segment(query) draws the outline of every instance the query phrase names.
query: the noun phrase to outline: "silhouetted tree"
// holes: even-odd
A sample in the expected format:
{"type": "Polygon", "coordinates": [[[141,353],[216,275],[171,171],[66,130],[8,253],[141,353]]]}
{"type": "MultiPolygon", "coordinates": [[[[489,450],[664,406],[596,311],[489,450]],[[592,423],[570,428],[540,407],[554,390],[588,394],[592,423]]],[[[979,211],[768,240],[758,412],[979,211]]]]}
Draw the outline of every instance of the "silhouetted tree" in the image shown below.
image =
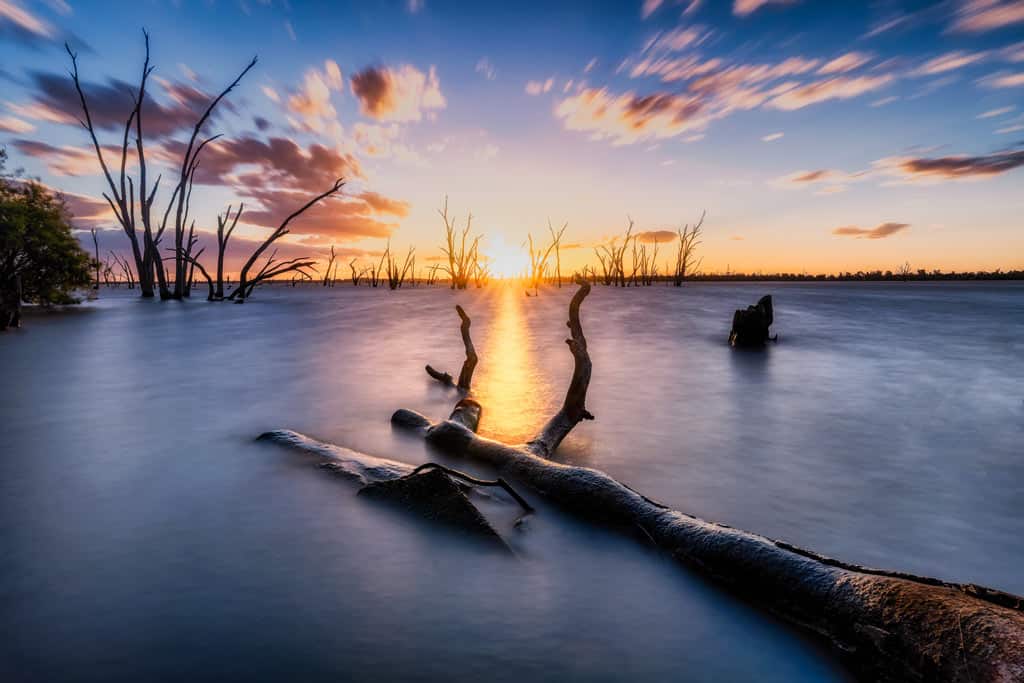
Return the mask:
{"type": "Polygon", "coordinates": [[[700,220],[692,226],[688,224],[677,230],[679,242],[678,246],[673,277],[673,284],[678,287],[682,285],[687,276],[699,269],[702,259],[697,259],[696,250],[701,242],[700,238],[706,213],[702,213],[700,220]]]}

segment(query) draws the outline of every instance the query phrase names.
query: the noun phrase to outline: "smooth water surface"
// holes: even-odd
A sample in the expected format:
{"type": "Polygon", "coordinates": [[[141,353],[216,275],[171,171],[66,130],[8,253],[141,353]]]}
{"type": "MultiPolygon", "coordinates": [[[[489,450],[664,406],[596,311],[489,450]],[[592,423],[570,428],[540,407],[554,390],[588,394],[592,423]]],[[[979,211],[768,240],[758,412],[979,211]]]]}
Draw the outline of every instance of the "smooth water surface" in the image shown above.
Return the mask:
{"type": "MultiPolygon", "coordinates": [[[[353,484],[330,476],[301,455],[252,440],[263,431],[281,426],[372,454],[409,462],[444,459],[389,426],[392,410],[405,406],[439,419],[449,412],[455,397],[423,373],[426,362],[457,374],[463,356],[453,303],[466,306],[480,358],[475,393],[484,405],[483,433],[502,440],[526,441],[560,403],[572,369],[564,322],[571,288],[542,290],[536,299],[508,286],[476,291],[269,287],[246,305],[141,301],[127,291],[102,291],[100,300],[61,314],[30,315],[23,330],[0,335],[0,420],[0,676],[5,680],[114,680],[264,678],[367,680],[842,680],[845,674],[815,645],[631,539],[583,524],[543,506],[521,532],[497,520],[518,557],[512,560],[356,496],[353,484]]],[[[695,284],[630,290],[596,287],[582,309],[594,370],[588,404],[597,419],[580,425],[558,452],[563,461],[597,467],[677,509],[809,547],[849,561],[981,583],[1024,594],[1024,286],[1017,284],[759,284],[695,284]],[[724,342],[733,311],[766,293],[774,294],[779,342],[764,353],[732,352],[724,342]]]]}

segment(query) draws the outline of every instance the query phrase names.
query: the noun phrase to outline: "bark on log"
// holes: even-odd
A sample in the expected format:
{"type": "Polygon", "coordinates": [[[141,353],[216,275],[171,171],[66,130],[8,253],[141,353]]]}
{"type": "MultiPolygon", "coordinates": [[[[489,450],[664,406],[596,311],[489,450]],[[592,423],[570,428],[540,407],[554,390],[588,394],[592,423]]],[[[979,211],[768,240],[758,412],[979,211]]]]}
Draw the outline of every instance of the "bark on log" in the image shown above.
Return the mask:
{"type": "Polygon", "coordinates": [[[729,338],[730,346],[741,348],[759,348],[764,346],[767,341],[774,341],[778,339],[770,336],[769,328],[773,323],[773,304],[771,295],[766,295],[760,299],[756,305],[749,306],[745,309],[739,309],[735,311],[729,338]]]}
{"type": "MultiPolygon", "coordinates": [[[[591,363],[579,321],[579,306],[590,286],[581,282],[570,309],[571,349],[575,363],[573,379],[561,410],[530,443],[513,446],[477,435],[482,409],[473,399],[460,399],[449,419],[436,423],[413,411],[401,409],[392,416],[393,425],[415,431],[450,454],[490,464],[501,476],[523,483],[557,505],[584,518],[624,529],[638,529],[661,550],[779,617],[824,639],[861,679],[875,681],[961,681],[970,683],[1024,681],[1024,598],[988,588],[848,564],[790,544],[701,519],[666,507],[595,469],[557,463],[546,459],[569,430],[587,415],[584,405],[591,363]]],[[[349,467],[358,472],[392,468],[397,464],[339,448],[354,464],[349,467]]],[[[314,452],[337,449],[288,432],[273,440],[314,452]]]]}

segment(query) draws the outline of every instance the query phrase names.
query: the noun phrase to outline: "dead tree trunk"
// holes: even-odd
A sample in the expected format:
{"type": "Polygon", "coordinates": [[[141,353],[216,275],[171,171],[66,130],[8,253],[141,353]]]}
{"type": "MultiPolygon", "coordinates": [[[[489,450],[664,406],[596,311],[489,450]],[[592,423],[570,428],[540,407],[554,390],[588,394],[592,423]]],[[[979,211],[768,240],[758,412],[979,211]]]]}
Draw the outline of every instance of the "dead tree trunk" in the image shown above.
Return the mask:
{"type": "MultiPolygon", "coordinates": [[[[478,359],[470,334],[471,320],[460,305],[456,305],[456,310],[461,320],[460,330],[466,353],[466,358],[460,372],[457,388],[467,393],[471,390],[472,378],[478,359]]],[[[453,385],[453,377],[449,372],[442,373],[427,365],[425,369],[428,375],[436,380],[448,385],[453,385]]]]}
{"type": "MultiPolygon", "coordinates": [[[[482,407],[470,397],[460,400],[447,420],[436,423],[413,411],[399,410],[392,416],[392,424],[416,431],[448,453],[489,463],[503,476],[520,481],[561,507],[581,516],[616,527],[639,530],[662,551],[789,622],[820,636],[866,681],[1024,681],[1024,598],[977,586],[949,583],[936,579],[870,569],[828,558],[795,546],[677,512],[642,495],[598,470],[553,462],[547,458],[578,421],[593,418],[584,408],[591,367],[578,310],[590,287],[579,279],[580,288],[570,304],[568,344],[574,358],[573,377],[562,408],[530,443],[514,447],[477,435],[482,407]]],[[[263,438],[306,451],[332,448],[284,430],[265,434],[263,438]]],[[[355,466],[367,468],[390,465],[379,459],[345,450],[355,466]]]]}

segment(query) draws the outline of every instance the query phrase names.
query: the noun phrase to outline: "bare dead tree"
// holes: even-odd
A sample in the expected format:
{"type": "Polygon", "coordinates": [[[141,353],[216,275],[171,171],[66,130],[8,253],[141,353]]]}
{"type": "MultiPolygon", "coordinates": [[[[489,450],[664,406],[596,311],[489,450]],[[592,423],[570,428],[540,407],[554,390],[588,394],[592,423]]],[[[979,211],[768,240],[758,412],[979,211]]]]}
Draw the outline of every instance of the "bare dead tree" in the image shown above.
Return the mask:
{"type": "Polygon", "coordinates": [[[677,251],[672,283],[677,287],[681,286],[686,277],[699,269],[702,259],[696,258],[696,251],[701,242],[702,227],[707,212],[703,212],[698,222],[692,225],[686,224],[681,228],[677,229],[678,241],[677,251]]]}
{"type": "Polygon", "coordinates": [[[567,221],[556,233],[549,219],[548,224],[549,231],[551,234],[555,257],[555,268],[556,272],[555,277],[557,285],[561,289],[562,282],[560,264],[560,249],[562,237],[567,227],[567,221]]]}
{"type": "Polygon", "coordinates": [[[138,88],[133,95],[133,105],[126,122],[122,141],[119,183],[115,183],[104,156],[79,76],[77,54],[65,43],[65,48],[71,59],[72,67],[70,75],[79,97],[84,117],[79,123],[88,131],[110,192],[103,195],[129,239],[138,274],[142,296],[154,297],[154,275],[159,286],[161,299],[186,297],[187,267],[190,263],[186,242],[189,219],[187,207],[201,150],[217,136],[197,142],[200,132],[218,104],[235,88],[244,76],[257,63],[255,57],[228,87],[211,100],[195,126],[182,158],[178,183],[174,188],[158,233],[153,231],[152,210],[160,183],[160,176],[149,189],[144,140],[143,113],[148,77],[156,67],[150,66],[150,46],[148,33],[144,31],[145,56],[138,88]],[[168,275],[158,248],[173,206],[175,210],[175,244],[171,250],[174,260],[174,293],[168,289],[168,275]],[[129,139],[134,123],[135,155],[138,166],[138,188],[126,171],[129,154],[129,139]],[[143,245],[138,245],[137,218],[143,225],[143,245]]]}
{"type": "Polygon", "coordinates": [[[355,266],[358,258],[353,258],[349,265],[351,273],[350,277],[353,286],[358,286],[360,281],[362,277],[365,273],[365,269],[361,269],[357,270],[355,266]]]}
{"type": "Polygon", "coordinates": [[[618,245],[616,237],[608,244],[597,247],[596,252],[606,274],[606,284],[614,284],[625,287],[627,280],[625,262],[625,254],[633,239],[632,231],[634,226],[634,221],[629,219],[628,227],[622,243],[618,245]]]}
{"type": "Polygon", "coordinates": [[[533,288],[535,297],[539,292],[538,289],[540,284],[543,279],[548,260],[556,244],[557,239],[552,231],[553,241],[544,249],[539,245],[535,246],[531,233],[528,233],[528,240],[526,246],[528,246],[529,270],[527,282],[529,288],[533,288]]]}
{"type": "MultiPolygon", "coordinates": [[[[645,496],[596,469],[552,461],[553,452],[579,422],[593,418],[584,405],[592,368],[578,311],[590,288],[582,279],[570,305],[568,343],[574,359],[573,377],[561,408],[526,445],[508,445],[478,435],[483,406],[471,397],[461,397],[447,419],[435,423],[417,412],[401,409],[392,414],[392,425],[418,433],[448,456],[476,460],[494,468],[499,476],[522,483],[558,507],[597,524],[636,531],[638,537],[691,570],[699,572],[834,648],[863,680],[956,682],[1021,680],[1024,669],[1024,599],[991,588],[863,567],[823,556],[809,550],[678,512],[645,496]]],[[[362,482],[394,479],[415,471],[412,466],[323,443],[286,429],[262,434],[261,439],[317,456],[362,482]]]]}
{"type": "Polygon", "coordinates": [[[127,258],[122,259],[115,252],[110,251],[111,256],[120,268],[129,289],[135,289],[135,282],[134,277],[130,263],[127,258]]]}
{"type": "Polygon", "coordinates": [[[473,215],[468,213],[465,228],[457,234],[455,218],[448,215],[448,199],[446,195],[443,207],[437,211],[441,216],[445,225],[446,241],[442,249],[448,261],[447,272],[451,280],[451,289],[466,289],[474,271],[478,253],[478,243],[482,236],[477,236],[471,239],[467,249],[467,241],[470,236],[473,215]]]}
{"type": "Polygon", "coordinates": [[[903,282],[907,282],[908,279],[912,273],[912,268],[908,261],[905,262],[897,268],[897,276],[901,278],[903,282]]]}
{"type": "Polygon", "coordinates": [[[385,261],[386,271],[389,289],[394,290],[400,288],[405,280],[414,262],[414,257],[415,251],[414,247],[410,246],[403,262],[400,263],[391,253],[389,239],[385,254],[385,261]]]}
{"type": "Polygon", "coordinates": [[[330,283],[331,273],[333,267],[336,259],[335,247],[332,244],[330,248],[330,253],[322,284],[323,287],[328,287],[330,283]]]}
{"type": "Polygon", "coordinates": [[[434,263],[428,270],[427,281],[427,285],[431,286],[435,284],[437,280],[437,272],[444,267],[439,263],[434,263]]]}
{"type": "Polygon", "coordinates": [[[238,286],[229,298],[241,304],[250,295],[256,286],[278,275],[294,271],[303,272],[312,268],[314,261],[302,257],[276,263],[273,253],[256,277],[250,278],[249,272],[256,262],[273,243],[289,233],[288,226],[291,222],[320,201],[332,196],[341,190],[345,183],[344,178],[339,178],[329,189],[315,196],[293,212],[256,248],[241,270],[238,286]]]}
{"type": "MultiPolygon", "coordinates": [[[[601,266],[602,274],[602,281],[605,286],[611,285],[613,281],[614,275],[613,269],[610,257],[606,249],[603,253],[603,245],[594,249],[596,257],[597,257],[601,266]]],[[[595,277],[597,272],[594,268],[595,277]]]]}
{"type": "Polygon", "coordinates": [[[241,203],[232,219],[231,215],[232,205],[228,206],[225,214],[217,216],[217,256],[215,298],[221,301],[224,297],[224,260],[228,243],[233,232],[244,209],[244,203],[241,203]]]}
{"type": "MultiPolygon", "coordinates": [[[[472,378],[478,359],[470,334],[471,319],[461,306],[457,305],[455,307],[461,321],[460,329],[466,355],[456,387],[467,394],[471,390],[472,378]]],[[[429,363],[425,368],[428,375],[440,382],[447,385],[453,385],[453,376],[449,373],[436,371],[429,363]]]]}

